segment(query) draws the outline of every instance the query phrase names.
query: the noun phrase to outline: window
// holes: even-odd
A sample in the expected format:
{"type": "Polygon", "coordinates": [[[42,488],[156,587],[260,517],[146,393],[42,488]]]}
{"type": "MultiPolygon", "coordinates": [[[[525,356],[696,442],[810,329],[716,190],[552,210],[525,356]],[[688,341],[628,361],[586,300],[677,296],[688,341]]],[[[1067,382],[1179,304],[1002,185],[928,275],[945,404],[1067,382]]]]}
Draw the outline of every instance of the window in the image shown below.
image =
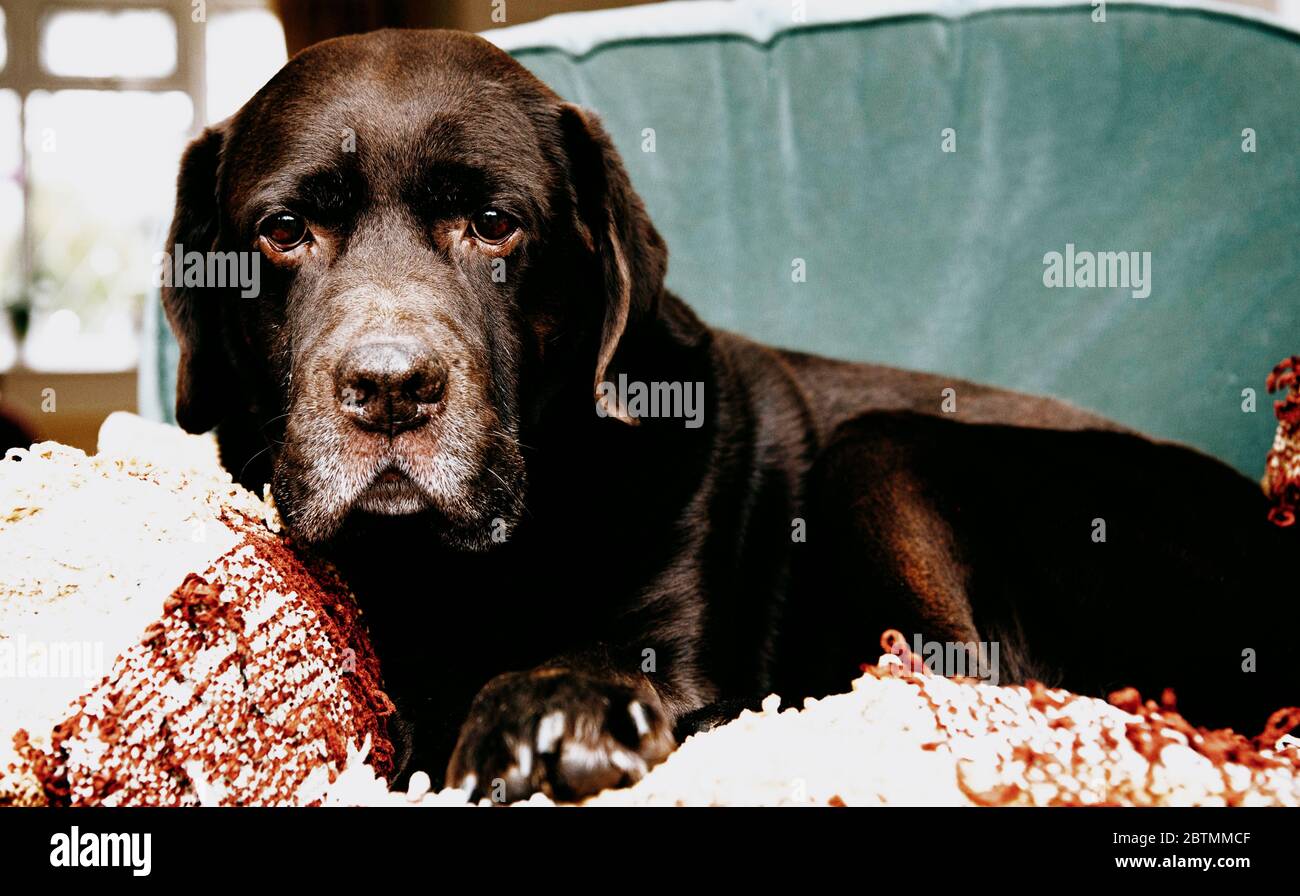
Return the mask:
{"type": "Polygon", "coordinates": [[[48,13],[40,24],[40,67],[55,76],[159,78],[175,73],[177,64],[176,23],[166,11],[157,9],[119,10],[115,11],[62,9],[48,13]]]}
{"type": "Polygon", "coordinates": [[[0,0],[0,307],[0,372],[17,365],[40,371],[128,371],[138,362],[143,304],[154,297],[154,258],[162,248],[172,209],[177,165],[185,144],[207,124],[231,114],[283,64],[286,50],[279,22],[260,0],[0,0]]]}

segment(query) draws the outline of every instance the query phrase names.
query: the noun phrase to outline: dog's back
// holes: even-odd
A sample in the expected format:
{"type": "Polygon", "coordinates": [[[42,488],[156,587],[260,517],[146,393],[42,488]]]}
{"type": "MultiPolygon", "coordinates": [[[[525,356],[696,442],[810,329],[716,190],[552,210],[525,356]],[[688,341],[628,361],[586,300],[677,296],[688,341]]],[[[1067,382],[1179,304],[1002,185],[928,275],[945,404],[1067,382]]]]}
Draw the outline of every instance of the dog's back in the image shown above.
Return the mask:
{"type": "Polygon", "coordinates": [[[1183,709],[1200,724],[1233,726],[1254,735],[1271,712],[1300,698],[1288,643],[1300,620],[1288,558],[1300,547],[1295,533],[1267,522],[1268,503],[1255,484],[1216,460],[1182,446],[1160,444],[1129,433],[962,424],[934,416],[878,412],[849,421],[836,431],[812,474],[809,489],[809,542],[787,615],[781,681],[791,693],[817,693],[875,656],[881,631],[897,628],[909,641],[995,645],[1000,684],[1035,679],[1098,696],[1132,685],[1153,699],[1172,686],[1183,709]]]}

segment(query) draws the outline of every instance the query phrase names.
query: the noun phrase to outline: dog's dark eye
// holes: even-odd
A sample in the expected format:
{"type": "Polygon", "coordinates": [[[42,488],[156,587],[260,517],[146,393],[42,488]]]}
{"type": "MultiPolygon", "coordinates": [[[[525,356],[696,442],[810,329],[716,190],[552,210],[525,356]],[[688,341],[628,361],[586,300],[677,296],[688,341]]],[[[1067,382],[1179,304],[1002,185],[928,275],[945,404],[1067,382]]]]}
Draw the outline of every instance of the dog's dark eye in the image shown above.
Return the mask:
{"type": "Polygon", "coordinates": [[[507,239],[517,228],[517,223],[510,215],[498,209],[489,207],[479,211],[471,218],[471,228],[477,238],[488,243],[500,243],[507,239]]]}
{"type": "Polygon", "coordinates": [[[306,222],[298,216],[288,213],[280,213],[267,218],[260,227],[260,233],[277,251],[286,251],[299,245],[307,239],[308,233],[306,222]]]}

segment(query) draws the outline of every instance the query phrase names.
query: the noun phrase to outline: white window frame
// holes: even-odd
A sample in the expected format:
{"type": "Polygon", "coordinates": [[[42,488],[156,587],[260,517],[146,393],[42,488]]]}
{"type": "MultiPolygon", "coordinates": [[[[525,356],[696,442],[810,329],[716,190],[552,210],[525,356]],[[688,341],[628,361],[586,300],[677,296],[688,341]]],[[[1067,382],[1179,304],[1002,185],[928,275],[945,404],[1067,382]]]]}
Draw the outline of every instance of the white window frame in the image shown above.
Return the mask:
{"type": "MultiPolygon", "coordinates": [[[[267,0],[207,0],[203,4],[206,19],[200,23],[191,19],[201,0],[0,0],[4,14],[7,57],[0,73],[0,89],[15,90],[19,101],[18,137],[23,200],[23,215],[19,266],[23,290],[30,289],[34,254],[31,216],[31,166],[26,137],[27,98],[33,91],[79,89],[115,91],[182,92],[191,98],[193,113],[189,137],[195,137],[207,123],[205,32],[207,18],[219,13],[267,9],[267,0]],[[58,11],[110,11],[139,10],[162,11],[171,15],[176,27],[176,70],[163,77],[95,77],[54,75],[41,68],[39,56],[40,26],[45,17],[58,11]]],[[[22,366],[20,345],[18,365],[22,366]]]]}

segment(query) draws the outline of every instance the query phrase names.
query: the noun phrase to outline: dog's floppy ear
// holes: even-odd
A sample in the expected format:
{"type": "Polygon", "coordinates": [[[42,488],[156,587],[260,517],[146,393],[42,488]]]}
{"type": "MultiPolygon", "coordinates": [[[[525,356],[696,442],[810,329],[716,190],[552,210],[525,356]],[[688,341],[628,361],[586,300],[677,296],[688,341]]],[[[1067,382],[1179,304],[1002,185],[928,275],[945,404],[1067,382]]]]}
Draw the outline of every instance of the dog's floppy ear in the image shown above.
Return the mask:
{"type": "Polygon", "coordinates": [[[633,190],[618,153],[595,114],[570,104],[562,105],[561,118],[580,227],[600,260],[604,303],[604,314],[594,378],[596,396],[607,414],[628,423],[637,422],[601,388],[623,336],[640,321],[654,316],[662,292],[667,262],[667,248],[651,222],[640,198],[633,190]]]}
{"type": "MultiPolygon", "coordinates": [[[[176,407],[177,423],[187,432],[202,433],[211,429],[224,417],[226,391],[234,386],[220,331],[221,325],[220,297],[216,289],[188,287],[168,276],[162,288],[163,309],[179,344],[176,407]]],[[[175,253],[195,251],[205,253],[215,250],[219,224],[217,173],[223,142],[220,126],[207,129],[187,147],[180,165],[175,209],[163,258],[175,261],[175,253]]]]}

